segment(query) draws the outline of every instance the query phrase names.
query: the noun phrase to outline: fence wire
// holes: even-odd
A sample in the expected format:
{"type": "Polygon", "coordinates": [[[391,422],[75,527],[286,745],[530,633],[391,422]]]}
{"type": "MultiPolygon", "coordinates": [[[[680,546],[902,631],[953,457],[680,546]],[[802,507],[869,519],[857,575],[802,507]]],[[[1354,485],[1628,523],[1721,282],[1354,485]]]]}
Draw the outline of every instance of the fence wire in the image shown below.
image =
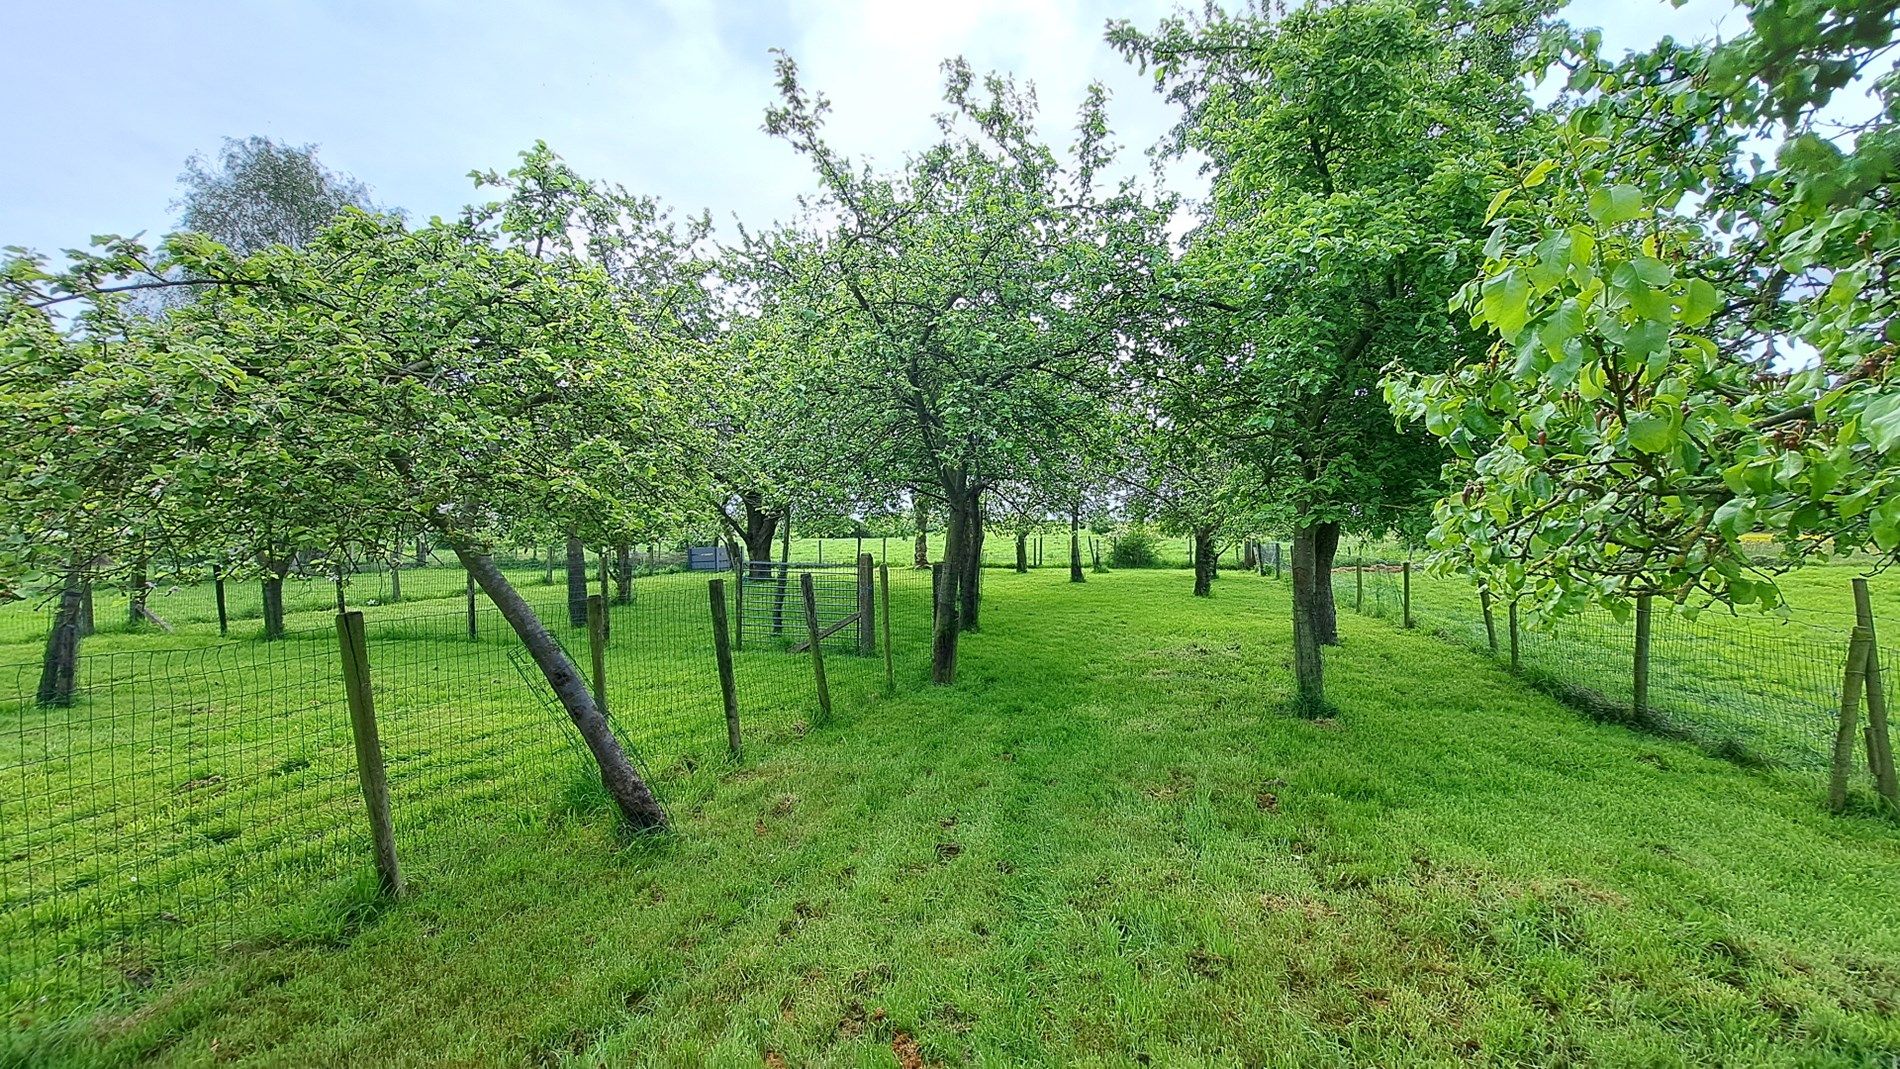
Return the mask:
{"type": "MultiPolygon", "coordinates": [[[[140,995],[230,953],[303,941],[342,942],[369,912],[376,888],[335,627],[333,586],[324,605],[290,604],[285,638],[267,642],[248,631],[220,639],[214,618],[175,612],[176,633],[99,634],[82,641],[76,690],[68,706],[36,705],[38,635],[0,665],[0,996],[17,1026],[140,995]]],[[[500,835],[521,835],[579,808],[610,812],[590,755],[514,635],[485,596],[470,604],[459,568],[405,569],[402,603],[378,599],[362,575],[345,590],[360,595],[379,735],[388,777],[396,844],[405,876],[426,881],[500,835]]],[[[725,767],[727,730],[713,647],[707,572],[638,577],[621,600],[609,581],[606,704],[616,732],[663,802],[704,785],[693,773],[725,767]]],[[[809,653],[790,653],[784,641],[747,643],[733,657],[746,748],[796,742],[818,705],[809,653]]],[[[891,569],[891,628],[907,682],[920,678],[930,617],[928,571],[891,569]]],[[[569,623],[566,585],[531,567],[513,575],[524,595],[585,675],[591,662],[588,632],[569,623]]],[[[884,685],[883,657],[860,657],[854,633],[826,644],[827,674],[840,711],[884,685]]],[[[856,573],[845,570],[850,612],[856,612],[856,573]]],[[[718,573],[729,600],[739,595],[731,573],[718,573]]],[[[825,612],[844,607],[828,594],[825,612]]]]}
{"type": "MultiPolygon", "coordinates": [[[[1652,613],[1648,698],[1640,716],[1635,708],[1634,675],[1635,623],[1595,606],[1546,627],[1532,628],[1527,619],[1518,629],[1518,667],[1527,677],[1578,706],[1606,719],[1639,719],[1649,728],[1680,736],[1731,758],[1806,772],[1827,769],[1837,723],[1852,613],[1806,611],[1798,622],[1782,622],[1709,610],[1692,619],[1658,605],[1652,613]]],[[[1416,568],[1411,576],[1413,624],[1420,630],[1477,650],[1491,652],[1493,630],[1499,659],[1510,660],[1509,605],[1494,602],[1492,629],[1488,632],[1478,591],[1462,579],[1431,576],[1416,568]]],[[[1339,606],[1401,624],[1403,613],[1402,562],[1388,559],[1349,560],[1335,572],[1334,585],[1339,606]]],[[[1887,679],[1900,663],[1900,649],[1888,644],[1877,650],[1887,679]]]]}

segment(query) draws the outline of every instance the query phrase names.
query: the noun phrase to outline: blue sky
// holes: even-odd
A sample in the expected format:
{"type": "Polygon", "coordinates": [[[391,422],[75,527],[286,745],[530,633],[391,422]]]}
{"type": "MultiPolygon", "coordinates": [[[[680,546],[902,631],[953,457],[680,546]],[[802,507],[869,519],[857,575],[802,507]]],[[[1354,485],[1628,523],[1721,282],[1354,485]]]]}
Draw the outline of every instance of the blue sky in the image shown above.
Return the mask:
{"type": "MultiPolygon", "coordinates": [[[[760,130],[763,109],[773,97],[770,47],[784,47],[798,59],[807,81],[834,101],[833,137],[846,151],[890,161],[931,139],[940,59],[961,53],[980,69],[1006,69],[1037,83],[1051,141],[1067,145],[1066,129],[1090,79],[1110,85],[1115,129],[1132,159],[1169,126],[1170,109],[1100,41],[1104,20],[1119,16],[1149,26],[1176,6],[1175,0],[951,0],[935,3],[811,0],[698,4],[686,0],[453,2],[90,0],[71,4],[11,5],[5,18],[9,77],[25,104],[0,111],[0,243],[50,251],[84,243],[92,233],[161,232],[171,224],[176,177],[190,153],[215,151],[222,137],[256,134],[320,146],[324,161],[372,185],[378,199],[421,217],[451,213],[471,197],[468,170],[509,165],[515,153],[541,137],[585,173],[658,196],[681,210],[760,225],[789,215],[810,181],[800,160],[760,130]]],[[[1695,0],[1679,9],[1656,0],[1587,0],[1568,9],[1571,22],[1603,27],[1613,47],[1644,46],[1666,32],[1689,39],[1742,25],[1726,0],[1695,0]]],[[[1192,169],[1182,167],[1169,178],[1192,192],[1192,169]]]]}

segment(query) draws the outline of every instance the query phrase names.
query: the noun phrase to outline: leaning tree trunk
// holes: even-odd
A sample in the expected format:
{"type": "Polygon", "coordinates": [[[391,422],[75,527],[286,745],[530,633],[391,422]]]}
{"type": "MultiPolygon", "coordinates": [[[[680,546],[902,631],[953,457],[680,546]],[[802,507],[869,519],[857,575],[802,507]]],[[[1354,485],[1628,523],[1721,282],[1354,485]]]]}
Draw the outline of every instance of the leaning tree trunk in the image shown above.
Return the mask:
{"type": "Polygon", "coordinates": [[[38,684],[36,697],[38,704],[53,706],[71,706],[75,690],[83,595],[82,584],[77,572],[70,572],[65,579],[43,656],[42,670],[38,684]]]}
{"type": "Polygon", "coordinates": [[[630,604],[633,599],[633,587],[634,569],[631,545],[625,542],[620,542],[614,548],[613,578],[615,587],[614,600],[616,604],[630,604]]]}
{"type": "Polygon", "coordinates": [[[1020,574],[1027,572],[1027,542],[1028,534],[1026,530],[1019,530],[1015,536],[1015,571],[1020,574]]]}
{"type": "Polygon", "coordinates": [[[570,534],[565,540],[565,577],[567,593],[567,606],[570,626],[579,628],[587,626],[587,602],[589,595],[589,580],[585,546],[581,539],[570,534]]]}
{"type": "Polygon", "coordinates": [[[81,602],[79,612],[79,634],[82,638],[93,634],[96,630],[94,612],[93,586],[89,578],[82,581],[81,586],[81,602]]]}
{"type": "MultiPolygon", "coordinates": [[[[599,768],[602,781],[628,825],[638,831],[658,830],[666,827],[667,815],[624,752],[579,670],[547,630],[542,622],[502,573],[489,554],[468,545],[446,531],[442,536],[520,639],[586,743],[599,768]]],[[[577,540],[569,540],[570,560],[577,540]]]]}
{"type": "Polygon", "coordinates": [[[1303,715],[1320,716],[1326,708],[1323,683],[1323,667],[1318,623],[1319,601],[1316,546],[1317,530],[1310,524],[1295,528],[1292,551],[1294,668],[1296,687],[1296,706],[1303,715]]]}
{"type": "Polygon", "coordinates": [[[1070,582],[1075,583],[1081,583],[1087,581],[1082,566],[1081,544],[1079,538],[1079,511],[1071,513],[1070,564],[1070,582]]]}
{"type": "Polygon", "coordinates": [[[1333,570],[1340,537],[1340,525],[1335,521],[1315,525],[1316,618],[1315,625],[1319,642],[1323,645],[1339,645],[1336,604],[1334,595],[1333,570]]]}
{"type": "Polygon", "coordinates": [[[960,587],[959,626],[964,631],[978,631],[980,610],[984,530],[980,501],[976,493],[971,493],[968,500],[962,571],[960,587]]]}
{"type": "Polygon", "coordinates": [[[1202,527],[1193,529],[1193,570],[1194,576],[1193,597],[1211,597],[1211,587],[1214,571],[1213,532],[1211,528],[1202,527]]]}

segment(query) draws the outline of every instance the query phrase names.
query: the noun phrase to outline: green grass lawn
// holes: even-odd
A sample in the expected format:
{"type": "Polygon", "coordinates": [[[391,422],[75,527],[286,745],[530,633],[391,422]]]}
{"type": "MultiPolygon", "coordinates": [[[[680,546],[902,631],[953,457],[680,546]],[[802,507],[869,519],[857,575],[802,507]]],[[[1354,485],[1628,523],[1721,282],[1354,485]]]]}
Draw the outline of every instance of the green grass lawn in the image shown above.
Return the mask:
{"type": "Polygon", "coordinates": [[[1887,1064],[1900,1048],[1900,827],[1870,815],[1826,816],[1811,778],[1740,769],[1689,746],[1580,718],[1478,654],[1348,613],[1328,673],[1338,719],[1308,723],[1280,712],[1290,689],[1285,585],[1228,575],[1210,600],[1192,600],[1182,573],[1115,573],[1076,588],[1047,573],[988,576],[985,632],[967,639],[957,687],[929,688],[920,640],[900,641],[899,694],[883,697],[863,662],[841,657],[849,682],[832,725],[807,731],[790,705],[761,725],[742,768],[718,762],[716,726],[655,770],[680,827],[674,838],[625,847],[573,779],[470,803],[458,817],[406,826],[415,892],[391,907],[357,906],[345,923],[285,922],[280,938],[241,941],[129,1002],[70,1021],[15,1022],[7,1053],[16,1064],[216,1063],[808,1065],[975,1064],[1887,1064]]]}

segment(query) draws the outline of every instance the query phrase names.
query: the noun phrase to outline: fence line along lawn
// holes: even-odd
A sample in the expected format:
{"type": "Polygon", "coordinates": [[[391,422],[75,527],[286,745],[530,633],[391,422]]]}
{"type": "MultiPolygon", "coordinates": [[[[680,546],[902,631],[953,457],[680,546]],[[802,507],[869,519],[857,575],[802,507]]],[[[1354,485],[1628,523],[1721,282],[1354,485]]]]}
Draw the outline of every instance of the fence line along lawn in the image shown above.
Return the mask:
{"type": "Polygon", "coordinates": [[[1278,711],[1291,688],[1284,586],[1248,576],[1222,577],[1211,600],[1192,599],[1179,572],[1115,573],[1074,587],[1057,573],[989,576],[985,629],[968,643],[956,689],[924,688],[921,650],[900,659],[899,694],[858,693],[826,729],[776,734],[739,769],[700,769],[672,840],[619,849],[602,814],[522,800],[513,819],[410,827],[435,868],[413,895],[329,939],[240,948],[157,999],[69,1026],[13,1033],[10,1060],[42,1064],[561,1062],[836,1065],[883,1064],[913,1043],[930,1063],[1272,1064],[1434,1062],[1657,1064],[1760,1063],[1867,1064],[1900,1049],[1900,829],[1883,819],[1824,815],[1809,782],[1717,761],[1688,746],[1581,719],[1477,655],[1349,613],[1328,672],[1340,719],[1302,722],[1278,711]]]}

